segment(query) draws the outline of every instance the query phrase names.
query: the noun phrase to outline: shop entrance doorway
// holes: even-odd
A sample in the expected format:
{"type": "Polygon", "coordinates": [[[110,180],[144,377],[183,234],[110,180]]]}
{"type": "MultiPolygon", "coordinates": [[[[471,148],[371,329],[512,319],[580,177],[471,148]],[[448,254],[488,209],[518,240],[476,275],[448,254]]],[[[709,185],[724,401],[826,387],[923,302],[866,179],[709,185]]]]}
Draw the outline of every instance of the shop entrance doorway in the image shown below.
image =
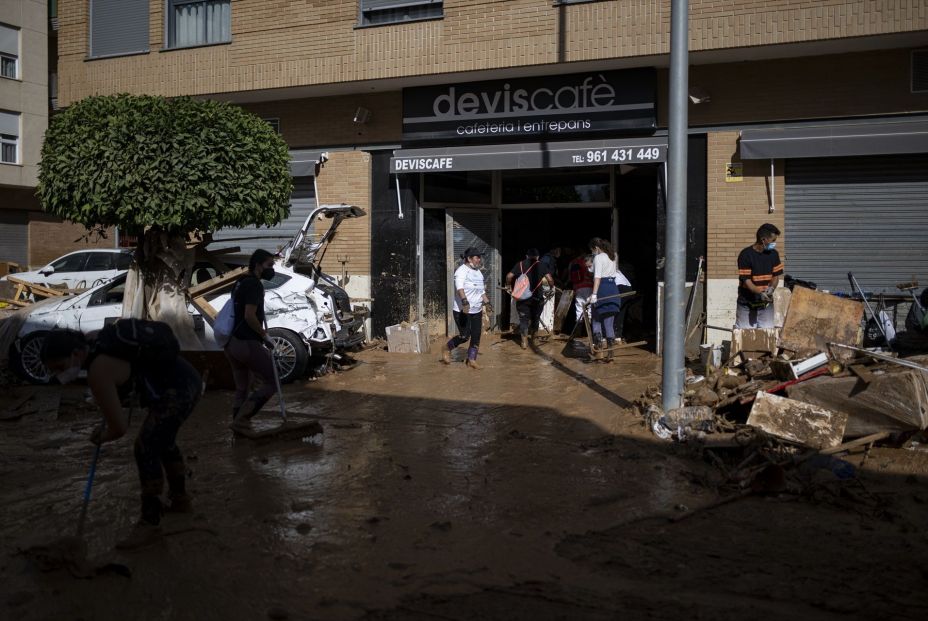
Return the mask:
{"type": "MultiPolygon", "coordinates": [[[[501,216],[501,238],[500,242],[501,270],[500,274],[501,284],[505,283],[506,274],[520,261],[524,260],[526,251],[530,248],[536,248],[543,254],[556,247],[562,248],[562,254],[558,261],[558,278],[567,279],[567,267],[570,261],[579,254],[588,252],[588,242],[593,237],[612,239],[614,209],[610,207],[587,208],[586,207],[563,207],[516,209],[503,209],[501,216]]],[[[511,297],[504,294],[499,310],[500,326],[504,329],[509,322],[511,297]]],[[[567,284],[561,280],[559,288],[567,284]]]]}

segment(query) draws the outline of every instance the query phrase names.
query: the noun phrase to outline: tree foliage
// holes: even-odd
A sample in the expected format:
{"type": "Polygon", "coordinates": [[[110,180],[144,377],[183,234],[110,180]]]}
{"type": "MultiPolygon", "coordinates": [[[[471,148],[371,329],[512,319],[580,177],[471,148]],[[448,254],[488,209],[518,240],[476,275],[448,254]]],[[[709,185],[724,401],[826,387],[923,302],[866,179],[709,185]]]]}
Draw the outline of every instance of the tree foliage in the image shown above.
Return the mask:
{"type": "Polygon", "coordinates": [[[116,95],[87,97],[53,118],[46,135],[40,166],[39,196],[46,212],[89,227],[114,225],[131,232],[154,228],[182,235],[193,230],[210,231],[225,227],[277,224],[288,215],[292,186],[287,145],[268,123],[239,107],[215,101],[145,96],[116,95]]]}

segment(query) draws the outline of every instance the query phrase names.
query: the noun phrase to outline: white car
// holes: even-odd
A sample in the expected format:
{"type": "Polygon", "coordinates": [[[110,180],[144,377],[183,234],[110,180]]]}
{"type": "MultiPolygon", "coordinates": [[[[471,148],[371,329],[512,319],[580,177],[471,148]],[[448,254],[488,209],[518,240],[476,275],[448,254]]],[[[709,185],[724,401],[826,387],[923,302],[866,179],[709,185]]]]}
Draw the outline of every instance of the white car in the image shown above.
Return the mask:
{"type": "MultiPolygon", "coordinates": [[[[263,282],[265,290],[265,312],[269,335],[274,344],[281,382],[292,382],[304,373],[311,353],[332,352],[347,349],[363,343],[366,337],[364,325],[368,315],[367,309],[353,309],[348,294],[330,277],[322,273],[313,262],[318,252],[332,237],[334,230],[343,219],[365,215],[363,209],[343,205],[318,207],[309,218],[324,215],[334,220],[320,242],[291,245],[276,262],[274,279],[263,282]],[[300,273],[288,263],[291,255],[298,253],[309,261],[300,265],[300,273]]],[[[57,328],[67,328],[87,333],[99,330],[122,316],[122,305],[127,275],[123,273],[110,281],[82,293],[46,301],[31,312],[20,328],[9,355],[11,366],[25,379],[34,383],[48,383],[50,376],[39,358],[46,333],[57,328]]],[[[203,350],[219,350],[211,328],[192,304],[188,304],[197,337],[203,350]]],[[[192,285],[219,275],[214,265],[200,264],[194,268],[192,285]]],[[[218,311],[232,297],[229,290],[209,299],[210,304],[218,311]]]]}
{"type": "Polygon", "coordinates": [[[45,286],[56,285],[64,285],[71,289],[89,289],[105,283],[128,270],[131,264],[133,251],[113,249],[88,249],[67,254],[38,270],[14,273],[10,275],[20,280],[45,286]]]}

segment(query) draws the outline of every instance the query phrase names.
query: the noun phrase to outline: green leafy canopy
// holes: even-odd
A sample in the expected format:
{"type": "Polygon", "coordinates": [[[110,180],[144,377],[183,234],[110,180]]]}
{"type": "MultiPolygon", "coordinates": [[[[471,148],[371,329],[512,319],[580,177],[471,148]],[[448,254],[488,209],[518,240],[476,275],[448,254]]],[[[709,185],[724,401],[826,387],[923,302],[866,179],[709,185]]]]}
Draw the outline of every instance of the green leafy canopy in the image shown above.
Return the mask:
{"type": "Polygon", "coordinates": [[[268,123],[237,106],[215,101],[145,96],[116,95],[87,97],[53,118],[42,148],[38,194],[46,212],[86,226],[118,226],[130,231],[152,226],[172,232],[211,231],[219,228],[277,224],[288,215],[292,186],[287,145],[268,123]]]}

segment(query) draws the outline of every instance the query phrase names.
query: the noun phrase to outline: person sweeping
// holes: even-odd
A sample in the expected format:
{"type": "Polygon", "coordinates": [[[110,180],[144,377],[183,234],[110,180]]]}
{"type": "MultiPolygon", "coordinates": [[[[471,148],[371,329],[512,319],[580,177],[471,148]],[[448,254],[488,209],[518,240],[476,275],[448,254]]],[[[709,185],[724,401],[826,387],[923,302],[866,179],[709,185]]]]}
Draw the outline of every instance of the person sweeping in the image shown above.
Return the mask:
{"type": "Polygon", "coordinates": [[[459,334],[448,341],[442,355],[441,362],[451,365],[451,352],[465,342],[470,341],[465,365],[473,369],[480,369],[477,360],[482,329],[482,310],[485,305],[492,314],[492,307],[486,293],[484,276],[480,269],[482,264],[482,254],[476,248],[470,247],[462,255],[463,263],[454,272],[454,282],[455,294],[453,300],[453,315],[459,334]]]}
{"type": "Polygon", "coordinates": [[[184,459],[176,441],[179,430],[193,411],[202,393],[202,380],[198,372],[179,355],[179,344],[170,327],[165,323],[132,319],[122,319],[89,336],[73,330],[54,330],[46,337],[41,354],[42,361],[62,385],[77,379],[82,369],[87,371],[87,382],[105,421],[91,433],[90,441],[98,445],[120,439],[128,431],[128,422],[123,415],[122,402],[134,396],[147,412],[135,440],[134,451],[141,487],[141,516],[131,533],[116,544],[119,549],[135,549],[155,543],[162,538],[160,523],[163,512],[191,512],[191,500],[186,489],[184,459]],[[169,503],[165,505],[160,498],[167,478],[169,503]]]}

